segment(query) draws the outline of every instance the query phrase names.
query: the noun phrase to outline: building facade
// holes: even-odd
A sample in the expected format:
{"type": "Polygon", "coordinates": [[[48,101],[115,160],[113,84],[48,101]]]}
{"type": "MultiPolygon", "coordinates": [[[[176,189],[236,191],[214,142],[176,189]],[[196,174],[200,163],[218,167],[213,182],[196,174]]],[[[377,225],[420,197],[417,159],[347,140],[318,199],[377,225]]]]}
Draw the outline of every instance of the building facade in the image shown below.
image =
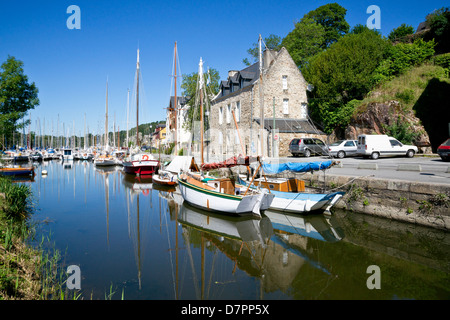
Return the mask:
{"type": "Polygon", "coordinates": [[[184,126],[187,116],[189,105],[186,104],[188,98],[177,96],[177,105],[175,108],[175,96],[170,97],[169,105],[167,109],[166,120],[167,133],[165,142],[168,145],[172,143],[177,142],[177,146],[176,148],[177,152],[181,149],[186,148],[190,145],[191,133],[186,130],[184,126]]]}
{"type": "Polygon", "coordinates": [[[302,137],[319,136],[323,139],[323,133],[314,128],[308,120],[307,83],[298,68],[285,48],[278,51],[266,50],[263,55],[262,78],[262,87],[260,76],[260,65],[256,63],[240,71],[230,71],[227,80],[222,81],[220,85],[220,91],[211,103],[210,124],[211,149],[212,153],[220,158],[241,154],[249,155],[278,156],[290,156],[288,149],[290,141],[295,137],[302,137]],[[261,104],[264,111],[264,123],[261,125],[261,104]]]}

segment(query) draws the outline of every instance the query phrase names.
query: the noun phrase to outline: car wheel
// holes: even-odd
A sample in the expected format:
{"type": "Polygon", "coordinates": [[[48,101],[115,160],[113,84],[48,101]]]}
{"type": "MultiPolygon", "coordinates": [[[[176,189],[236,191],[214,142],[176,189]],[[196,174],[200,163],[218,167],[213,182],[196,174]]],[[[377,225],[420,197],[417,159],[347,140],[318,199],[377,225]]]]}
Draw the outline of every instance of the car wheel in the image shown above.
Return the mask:
{"type": "Polygon", "coordinates": [[[379,158],[379,153],[378,152],[374,152],[371,154],[371,158],[375,160],[379,158]]]}
{"type": "Polygon", "coordinates": [[[306,149],[304,153],[305,158],[306,157],[310,157],[311,155],[311,151],[308,149],[306,149]]]}
{"type": "Polygon", "coordinates": [[[345,157],[345,152],[344,151],[340,151],[337,153],[337,157],[341,159],[345,157]]]}
{"type": "Polygon", "coordinates": [[[406,157],[410,158],[414,157],[415,152],[412,150],[408,150],[406,154],[406,157]]]}

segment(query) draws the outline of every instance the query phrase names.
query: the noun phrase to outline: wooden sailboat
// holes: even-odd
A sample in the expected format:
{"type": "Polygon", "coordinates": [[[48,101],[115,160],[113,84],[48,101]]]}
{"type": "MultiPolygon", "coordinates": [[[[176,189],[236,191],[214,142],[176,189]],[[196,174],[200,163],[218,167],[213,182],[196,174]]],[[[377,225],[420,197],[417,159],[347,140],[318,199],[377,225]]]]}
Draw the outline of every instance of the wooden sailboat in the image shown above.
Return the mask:
{"type": "Polygon", "coordinates": [[[129,174],[142,175],[151,175],[155,173],[158,169],[159,165],[159,161],[157,160],[150,154],[140,152],[139,147],[140,146],[139,141],[139,79],[140,71],[139,52],[139,48],[137,51],[137,63],[136,80],[137,84],[136,101],[136,113],[137,117],[136,126],[136,145],[138,152],[134,154],[130,155],[129,159],[123,162],[123,168],[125,172],[129,174]]]}
{"type": "Polygon", "coordinates": [[[109,154],[109,143],[108,122],[108,82],[107,80],[106,87],[106,101],[105,122],[105,147],[104,152],[97,156],[94,160],[94,165],[98,167],[102,167],[113,166],[115,165],[115,161],[113,157],[109,154]]]}
{"type": "MultiPolygon", "coordinates": [[[[252,213],[259,216],[261,215],[261,211],[266,210],[270,205],[274,196],[270,194],[267,190],[255,190],[250,188],[242,189],[231,179],[215,179],[210,177],[205,178],[200,174],[196,174],[184,172],[178,175],[178,180],[179,186],[183,199],[190,204],[206,210],[215,211],[227,214],[237,214],[239,215],[252,213]]],[[[204,166],[203,149],[203,93],[204,89],[203,72],[203,63],[200,58],[197,89],[200,94],[200,114],[201,119],[200,123],[201,127],[200,131],[201,139],[201,168],[208,169],[204,166]]],[[[238,165],[240,161],[234,161],[234,163],[229,163],[228,166],[238,165]]]]}
{"type": "MultiPolygon", "coordinates": [[[[153,182],[161,185],[170,186],[175,186],[177,183],[177,179],[176,175],[169,171],[160,169],[157,174],[153,174],[153,182]]],[[[174,71],[175,69],[174,78],[174,96],[175,128],[175,154],[177,154],[177,126],[176,121],[177,123],[177,42],[175,42],[174,53],[174,71]]]]}

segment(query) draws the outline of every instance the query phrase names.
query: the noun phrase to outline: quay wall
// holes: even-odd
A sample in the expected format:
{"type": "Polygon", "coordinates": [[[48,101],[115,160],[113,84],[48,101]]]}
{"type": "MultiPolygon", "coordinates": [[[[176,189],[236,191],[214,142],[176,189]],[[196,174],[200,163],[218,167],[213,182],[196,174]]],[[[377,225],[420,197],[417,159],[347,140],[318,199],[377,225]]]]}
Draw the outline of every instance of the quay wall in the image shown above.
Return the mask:
{"type": "Polygon", "coordinates": [[[401,180],[392,180],[369,177],[356,177],[317,173],[309,174],[298,176],[299,179],[303,179],[306,185],[316,188],[323,188],[326,190],[346,191],[345,195],[336,207],[356,212],[432,227],[445,230],[450,230],[450,184],[418,182],[401,180]]]}

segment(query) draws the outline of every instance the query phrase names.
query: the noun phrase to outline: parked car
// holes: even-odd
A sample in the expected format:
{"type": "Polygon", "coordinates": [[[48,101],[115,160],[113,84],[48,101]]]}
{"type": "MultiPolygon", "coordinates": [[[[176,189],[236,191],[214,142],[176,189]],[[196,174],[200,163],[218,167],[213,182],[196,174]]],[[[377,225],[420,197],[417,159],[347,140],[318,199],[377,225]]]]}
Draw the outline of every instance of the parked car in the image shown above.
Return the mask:
{"type": "Polygon", "coordinates": [[[450,138],[449,138],[438,147],[437,151],[438,155],[442,158],[443,161],[450,161],[450,138]]]}
{"type": "Polygon", "coordinates": [[[357,154],[366,157],[370,157],[373,159],[377,159],[383,156],[405,156],[410,158],[414,156],[418,151],[418,147],[410,145],[405,145],[400,142],[394,138],[386,135],[359,135],[357,145],[357,154]]]}
{"type": "Polygon", "coordinates": [[[326,144],[322,140],[315,138],[295,138],[291,140],[289,146],[289,150],[293,156],[305,155],[303,156],[308,157],[314,154],[324,155],[328,154],[328,148],[326,144]]]}
{"type": "Polygon", "coordinates": [[[347,156],[357,155],[357,140],[340,140],[331,144],[330,143],[329,150],[330,154],[335,157],[339,158],[343,158],[347,156]]]}

